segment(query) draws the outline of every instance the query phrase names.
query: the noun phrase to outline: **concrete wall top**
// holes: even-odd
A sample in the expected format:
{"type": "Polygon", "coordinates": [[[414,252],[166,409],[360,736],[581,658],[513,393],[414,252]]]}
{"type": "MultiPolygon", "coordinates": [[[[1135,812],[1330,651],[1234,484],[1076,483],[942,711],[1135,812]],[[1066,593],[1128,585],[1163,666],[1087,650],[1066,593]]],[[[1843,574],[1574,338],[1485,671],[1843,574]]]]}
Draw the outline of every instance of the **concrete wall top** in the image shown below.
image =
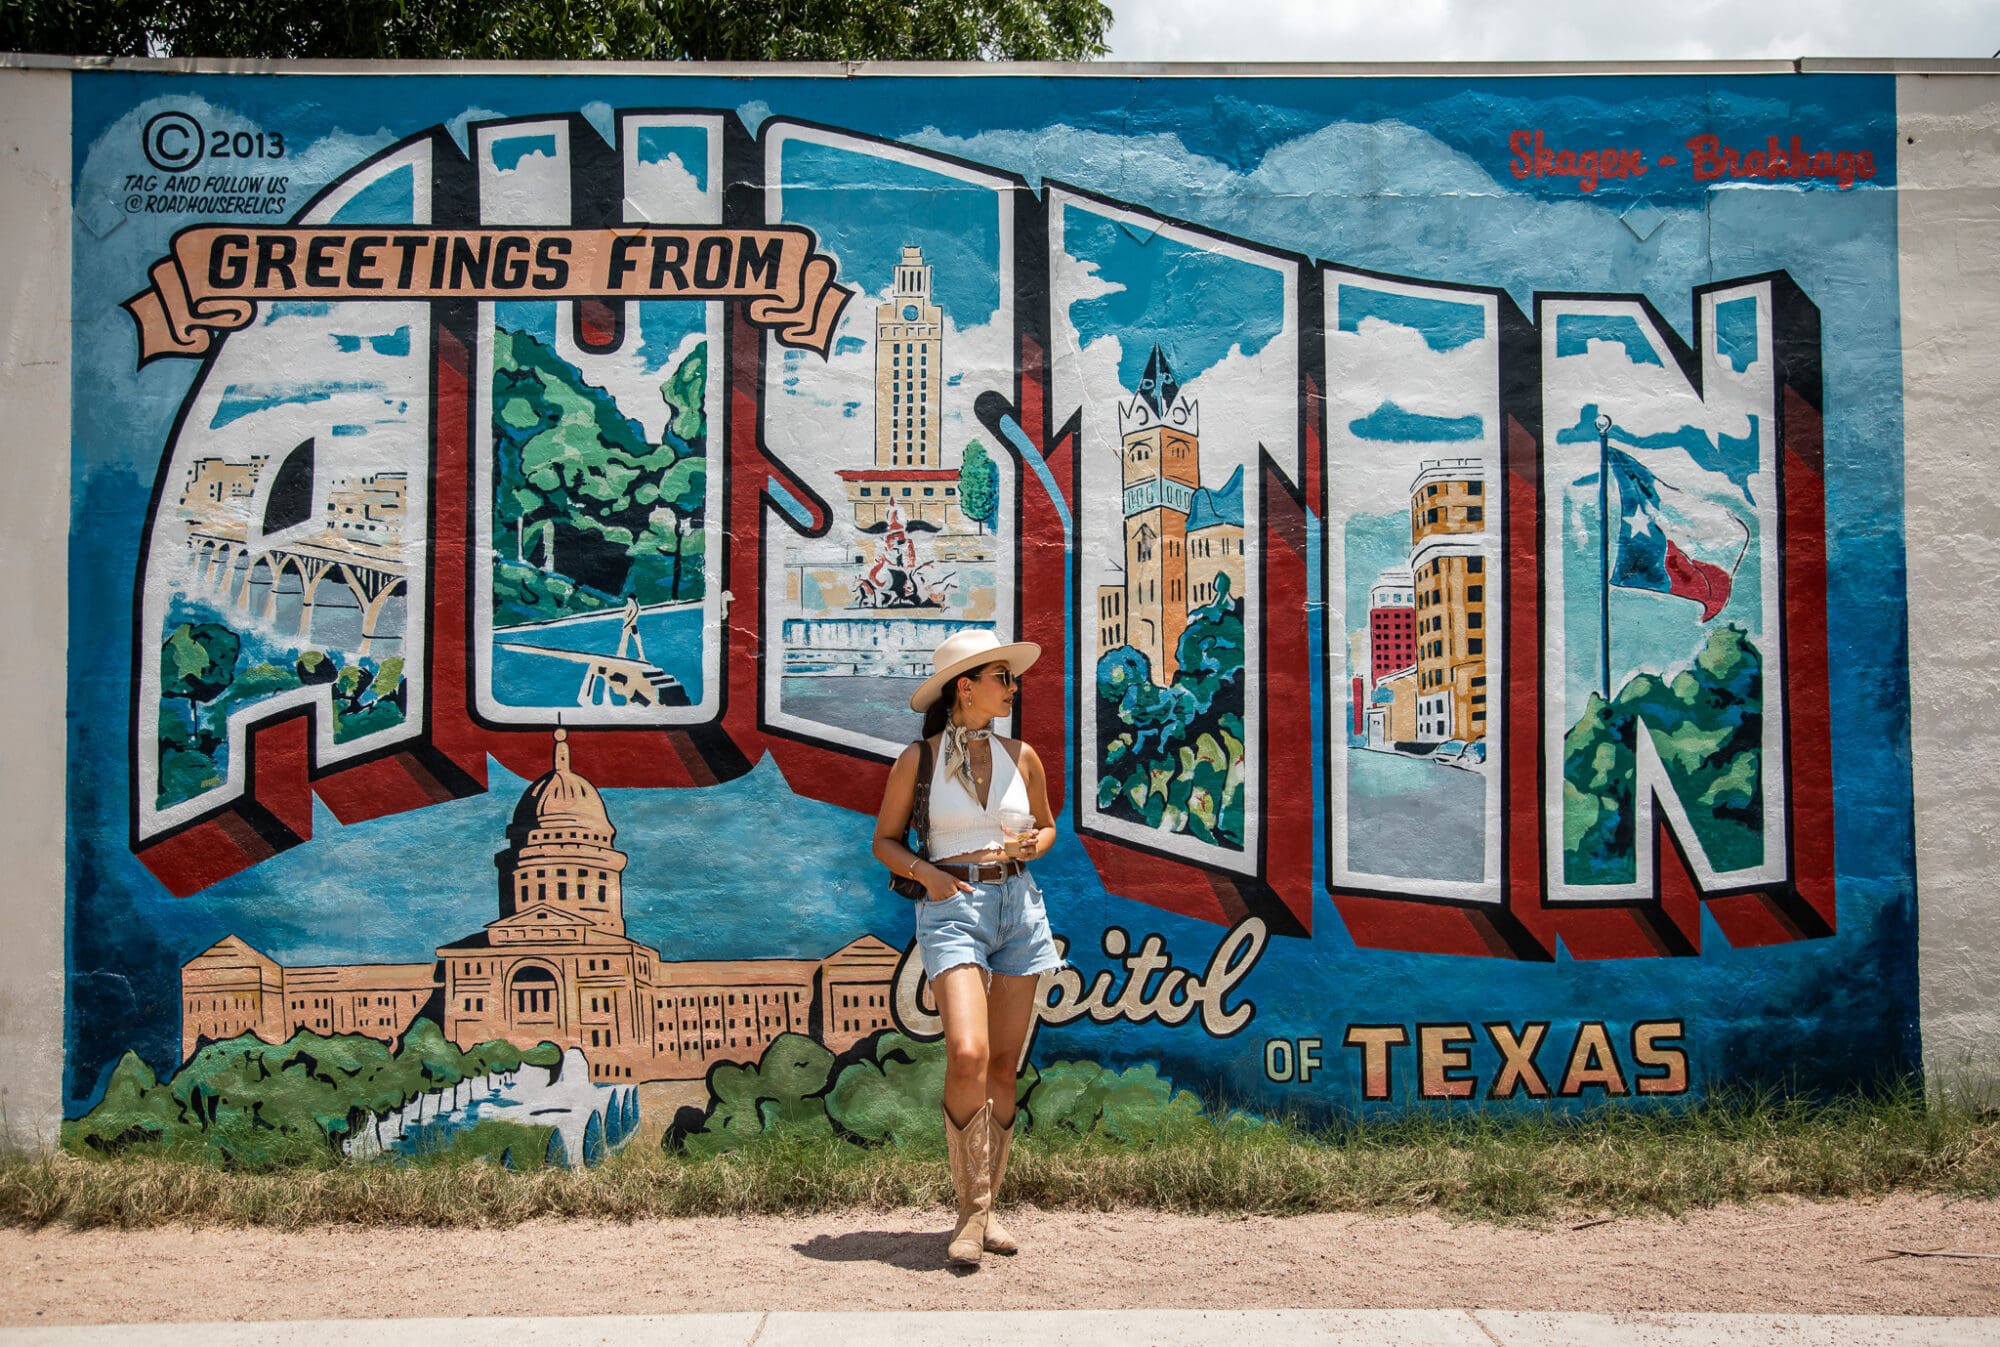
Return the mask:
{"type": "Polygon", "coordinates": [[[687,77],[843,78],[889,76],[980,78],[1019,76],[1078,78],[1347,78],[1432,76],[1457,78],[1565,76],[1855,74],[1930,75],[1988,75],[2000,73],[2000,59],[1936,57],[1815,57],[1687,61],[1345,62],[944,62],[916,61],[784,62],[494,61],[464,60],[379,61],[206,58],[121,58],[0,52],[0,68],[134,71],[193,74],[556,75],[687,77]]]}

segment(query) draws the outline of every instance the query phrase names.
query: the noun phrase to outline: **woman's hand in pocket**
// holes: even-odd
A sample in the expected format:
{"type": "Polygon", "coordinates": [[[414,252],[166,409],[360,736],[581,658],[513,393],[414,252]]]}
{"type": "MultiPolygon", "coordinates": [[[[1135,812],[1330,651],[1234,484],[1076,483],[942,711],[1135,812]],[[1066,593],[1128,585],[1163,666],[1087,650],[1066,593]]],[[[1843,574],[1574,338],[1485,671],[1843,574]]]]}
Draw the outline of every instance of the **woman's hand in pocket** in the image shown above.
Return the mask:
{"type": "Polygon", "coordinates": [[[962,893],[973,892],[973,884],[934,866],[928,866],[929,873],[922,877],[930,902],[944,902],[962,893]]]}

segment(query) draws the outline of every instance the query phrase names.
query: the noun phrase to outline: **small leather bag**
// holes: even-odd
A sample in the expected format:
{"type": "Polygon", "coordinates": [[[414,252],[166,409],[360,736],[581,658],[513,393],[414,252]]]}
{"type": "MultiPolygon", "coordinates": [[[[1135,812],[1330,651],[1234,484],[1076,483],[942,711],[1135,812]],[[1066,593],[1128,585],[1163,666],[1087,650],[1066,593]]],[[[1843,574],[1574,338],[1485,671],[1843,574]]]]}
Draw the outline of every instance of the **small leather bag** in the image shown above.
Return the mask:
{"type": "MultiPolygon", "coordinates": [[[[916,837],[915,854],[925,858],[929,843],[929,801],[933,764],[933,750],[928,738],[918,741],[917,779],[913,804],[908,830],[914,830],[916,837]]],[[[916,901],[928,900],[929,893],[920,880],[892,871],[888,887],[899,896],[916,901]]]]}

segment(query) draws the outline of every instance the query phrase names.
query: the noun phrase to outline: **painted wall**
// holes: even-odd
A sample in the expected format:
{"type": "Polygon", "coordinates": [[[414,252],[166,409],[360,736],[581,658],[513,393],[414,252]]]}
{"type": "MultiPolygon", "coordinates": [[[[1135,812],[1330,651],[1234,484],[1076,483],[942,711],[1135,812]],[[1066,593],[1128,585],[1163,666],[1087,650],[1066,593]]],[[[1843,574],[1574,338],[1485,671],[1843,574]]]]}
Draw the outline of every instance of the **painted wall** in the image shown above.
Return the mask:
{"type": "Polygon", "coordinates": [[[1178,1111],[1669,1105],[1736,1082],[1832,1088],[1992,1058],[1991,861],[1978,830],[1985,646],[1956,577],[1992,526],[1957,482],[1993,413],[1979,377],[1995,287],[1957,261],[1992,251],[1993,82],[1853,73],[1393,78],[1136,76],[1112,70],[968,77],[280,75],[7,72],[0,86],[69,141],[11,238],[61,219],[68,393],[36,400],[42,443],[69,443],[68,568],[22,559],[42,623],[67,583],[67,812],[18,844],[41,859],[65,844],[60,1111],[70,1145],[111,1149],[189,1134],[226,1153],[462,1146],[529,1164],[659,1137],[701,1149],[773,1125],[879,1140],[933,1128],[941,1054],[904,904],[866,855],[872,815],[932,645],[966,626],[1043,645],[1014,724],[1051,765],[1062,838],[1037,873],[1072,968],[1048,977],[1024,1089],[1037,1125],[1142,1128],[1178,1111]]]}

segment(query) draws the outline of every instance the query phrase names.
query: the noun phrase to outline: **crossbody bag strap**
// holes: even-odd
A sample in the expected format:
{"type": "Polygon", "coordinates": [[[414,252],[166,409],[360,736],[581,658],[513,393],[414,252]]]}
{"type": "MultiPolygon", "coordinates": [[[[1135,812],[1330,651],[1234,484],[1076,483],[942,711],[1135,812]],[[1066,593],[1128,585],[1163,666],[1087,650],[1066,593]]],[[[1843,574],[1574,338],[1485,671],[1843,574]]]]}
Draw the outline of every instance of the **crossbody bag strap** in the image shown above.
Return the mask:
{"type": "Polygon", "coordinates": [[[917,854],[928,859],[930,826],[930,795],[934,758],[933,750],[928,737],[919,740],[918,774],[911,820],[917,839],[917,854]]]}

